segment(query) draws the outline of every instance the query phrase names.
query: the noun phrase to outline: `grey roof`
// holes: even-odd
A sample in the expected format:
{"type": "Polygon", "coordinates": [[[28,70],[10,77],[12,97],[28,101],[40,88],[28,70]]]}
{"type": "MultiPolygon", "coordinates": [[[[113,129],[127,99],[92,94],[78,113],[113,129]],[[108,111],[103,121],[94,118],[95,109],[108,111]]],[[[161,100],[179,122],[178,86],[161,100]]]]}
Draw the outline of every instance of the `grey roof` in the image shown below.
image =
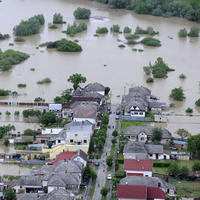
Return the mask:
{"type": "Polygon", "coordinates": [[[92,92],[96,91],[95,92],[101,91],[105,91],[105,87],[101,84],[96,82],[94,83],[90,83],[83,88],[88,92],[94,91],[92,92]]]}
{"type": "Polygon", "coordinates": [[[73,159],[79,156],[80,156],[83,160],[88,161],[88,156],[85,152],[80,149],[79,149],[75,155],[74,155],[73,159]]]}
{"type": "Polygon", "coordinates": [[[17,200],[37,200],[38,198],[38,194],[34,193],[24,193],[26,194],[21,194],[17,195],[17,200]]]}
{"type": "Polygon", "coordinates": [[[129,141],[124,147],[124,153],[146,153],[147,155],[147,152],[144,146],[144,143],[136,142],[129,141]]]}
{"type": "Polygon", "coordinates": [[[151,154],[162,154],[163,152],[163,146],[161,145],[155,145],[149,144],[145,144],[145,148],[146,148],[148,153],[151,154]]]}
{"type": "Polygon", "coordinates": [[[83,88],[77,88],[74,92],[73,90],[72,96],[77,97],[84,97],[93,98],[97,98],[102,99],[103,97],[104,96],[95,91],[87,91],[83,88]]]}
{"type": "Polygon", "coordinates": [[[160,183],[160,187],[166,189],[170,189],[175,190],[175,186],[172,185],[167,183],[167,182],[162,179],[161,179],[157,177],[153,177],[137,176],[128,176],[120,180],[120,184],[123,185],[143,185],[153,187],[158,187],[160,183]]]}
{"type": "Polygon", "coordinates": [[[153,154],[162,154],[163,152],[163,147],[162,145],[158,145],[146,144],[138,142],[132,141],[130,141],[125,145],[124,150],[123,152],[126,153],[136,153],[153,154]]]}
{"type": "Polygon", "coordinates": [[[97,110],[99,108],[99,104],[95,102],[85,101],[78,101],[74,102],[72,105],[71,103],[71,108],[74,109],[78,109],[84,107],[91,108],[92,110],[92,108],[97,110]]]}
{"type": "Polygon", "coordinates": [[[25,185],[30,186],[37,186],[41,187],[40,186],[42,187],[42,178],[39,176],[21,176],[19,179],[14,182],[11,186],[13,187],[17,185],[21,186],[25,185]]]}
{"type": "Polygon", "coordinates": [[[81,175],[79,174],[65,173],[61,172],[63,173],[52,174],[49,178],[48,182],[48,186],[53,186],[66,187],[66,185],[80,185],[81,183],[81,175]]]}
{"type": "Polygon", "coordinates": [[[74,200],[75,198],[73,194],[71,192],[64,189],[56,189],[51,192],[43,196],[40,196],[42,197],[38,199],[40,200],[74,200]]]}
{"type": "MultiPolygon", "coordinates": [[[[143,132],[144,133],[148,136],[152,136],[153,130],[157,127],[149,126],[140,127],[138,126],[130,126],[125,129],[123,134],[126,136],[133,135],[137,136],[138,135],[143,132]]],[[[162,139],[170,139],[172,138],[172,134],[166,129],[162,127],[159,128],[162,130],[162,139]]]]}
{"type": "Polygon", "coordinates": [[[144,96],[150,96],[151,94],[151,90],[150,90],[147,88],[142,86],[139,86],[131,88],[129,90],[130,95],[131,94],[136,94],[136,93],[141,95],[144,96]]]}

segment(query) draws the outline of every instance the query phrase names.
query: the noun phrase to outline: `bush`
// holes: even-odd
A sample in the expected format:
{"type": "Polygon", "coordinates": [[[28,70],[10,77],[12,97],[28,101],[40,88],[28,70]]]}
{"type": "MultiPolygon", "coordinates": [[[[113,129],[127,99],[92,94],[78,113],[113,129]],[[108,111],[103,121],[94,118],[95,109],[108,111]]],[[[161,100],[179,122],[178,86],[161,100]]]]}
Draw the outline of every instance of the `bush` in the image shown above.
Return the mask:
{"type": "Polygon", "coordinates": [[[19,111],[15,111],[14,114],[15,116],[19,116],[20,114],[20,112],[19,111]]]}
{"type": "Polygon", "coordinates": [[[159,33],[160,32],[153,31],[155,30],[151,27],[147,27],[147,29],[145,30],[141,28],[138,26],[137,26],[134,34],[147,34],[153,36],[159,33]]]}
{"type": "Polygon", "coordinates": [[[193,109],[188,107],[185,111],[187,113],[192,113],[193,111],[193,109]]]}
{"type": "Polygon", "coordinates": [[[10,38],[9,34],[1,34],[0,32],[0,40],[2,40],[10,38]]]}
{"type": "Polygon", "coordinates": [[[76,9],[73,14],[75,15],[73,16],[77,19],[89,19],[91,14],[91,11],[90,10],[85,8],[80,8],[80,7],[76,9]]]}
{"type": "Polygon", "coordinates": [[[108,31],[107,27],[98,27],[96,31],[97,34],[104,34],[108,33],[108,31]]]}
{"type": "Polygon", "coordinates": [[[105,197],[107,195],[108,191],[109,190],[105,187],[104,186],[101,190],[101,195],[105,197]]]}
{"type": "Polygon", "coordinates": [[[30,129],[26,129],[25,131],[24,129],[24,135],[27,136],[36,136],[37,134],[38,133],[34,130],[30,129]]]}
{"type": "Polygon", "coordinates": [[[37,117],[41,115],[41,112],[38,110],[26,109],[28,110],[24,110],[22,113],[24,118],[25,116],[25,118],[32,117],[37,117]]]}
{"type": "Polygon", "coordinates": [[[81,23],[77,25],[76,23],[73,23],[73,25],[68,24],[66,32],[65,30],[64,33],[69,34],[67,35],[74,36],[76,34],[84,31],[87,30],[87,24],[85,23],[81,23]]]}
{"type": "Polygon", "coordinates": [[[48,48],[56,48],[57,51],[68,52],[80,52],[82,51],[82,47],[78,44],[72,41],[64,39],[59,40],[54,42],[47,42],[43,44],[39,45],[42,47],[42,46],[46,46],[48,48]]]}
{"type": "Polygon", "coordinates": [[[200,31],[199,27],[195,26],[193,26],[190,30],[190,32],[188,34],[189,37],[199,37],[199,31],[200,31]]]}
{"type": "Polygon", "coordinates": [[[34,102],[45,102],[45,99],[41,98],[42,97],[38,97],[34,99],[34,102]]]}
{"type": "Polygon", "coordinates": [[[53,24],[63,24],[63,16],[59,13],[55,13],[53,16],[53,24]]]}
{"type": "Polygon", "coordinates": [[[150,78],[147,78],[146,83],[153,83],[154,81],[155,80],[151,77],[148,77],[150,78]]]}
{"type": "Polygon", "coordinates": [[[186,178],[188,175],[189,174],[189,170],[187,166],[182,166],[179,171],[179,175],[184,178],[186,178]]]}
{"type": "Polygon", "coordinates": [[[154,128],[152,134],[152,141],[155,143],[159,142],[158,143],[161,141],[163,132],[162,133],[162,129],[158,128],[154,128]]]}
{"type": "Polygon", "coordinates": [[[131,33],[132,29],[126,26],[127,27],[124,27],[123,33],[131,33]]]}
{"type": "Polygon", "coordinates": [[[8,139],[6,137],[4,140],[4,144],[5,146],[9,146],[9,144],[10,144],[8,139]]]}
{"type": "Polygon", "coordinates": [[[180,86],[179,88],[176,88],[172,89],[170,96],[170,98],[172,98],[174,100],[179,101],[183,101],[185,99],[184,95],[183,90],[180,86]]]}
{"type": "Polygon", "coordinates": [[[5,112],[6,116],[10,116],[12,114],[8,111],[5,112]]]}
{"type": "Polygon", "coordinates": [[[126,40],[131,40],[138,39],[140,36],[133,34],[129,34],[125,36],[126,40]]]}
{"type": "Polygon", "coordinates": [[[21,83],[17,85],[19,88],[23,88],[26,87],[26,84],[23,84],[21,83]]]}
{"type": "Polygon", "coordinates": [[[200,107],[200,99],[198,99],[195,103],[196,106],[200,107]]]}
{"type": "Polygon", "coordinates": [[[114,137],[118,136],[118,131],[115,129],[112,133],[113,138],[114,137]]]}
{"type": "Polygon", "coordinates": [[[29,58],[29,55],[28,54],[17,51],[11,50],[7,50],[4,52],[3,53],[0,49],[0,71],[7,71],[11,69],[13,64],[14,65],[15,65],[20,63],[25,60],[29,58]]]}
{"type": "Polygon", "coordinates": [[[49,23],[48,26],[49,29],[57,29],[58,27],[54,24],[49,23]]]}
{"type": "Polygon", "coordinates": [[[144,66],[143,69],[146,74],[149,75],[152,73],[154,78],[165,78],[167,77],[167,73],[170,71],[174,71],[174,69],[168,67],[168,66],[163,60],[160,56],[155,62],[153,66],[150,62],[149,66],[144,66]]]}
{"type": "Polygon", "coordinates": [[[194,171],[200,171],[200,162],[195,162],[192,167],[192,171],[196,172],[194,171]]]}
{"type": "Polygon", "coordinates": [[[169,162],[155,162],[154,160],[153,165],[153,167],[168,168],[169,167],[171,163],[169,162]]]}
{"type": "Polygon", "coordinates": [[[174,162],[173,164],[172,162],[168,169],[168,172],[170,176],[177,176],[179,173],[179,168],[178,164],[174,162]]]}
{"type": "Polygon", "coordinates": [[[186,77],[183,73],[179,75],[180,80],[181,79],[185,79],[186,77]]]}
{"type": "Polygon", "coordinates": [[[47,84],[52,82],[50,78],[45,78],[39,81],[37,81],[37,84],[47,84]]]}
{"type": "Polygon", "coordinates": [[[25,21],[21,21],[19,25],[15,26],[13,30],[15,35],[18,36],[27,36],[39,33],[39,32],[41,25],[44,25],[44,16],[42,15],[37,15],[33,17],[32,17],[25,21]]]}
{"type": "Polygon", "coordinates": [[[117,46],[120,48],[125,48],[125,45],[121,44],[117,46]]]}
{"type": "Polygon", "coordinates": [[[24,42],[26,40],[22,37],[16,37],[14,41],[17,42],[24,42]]]}
{"type": "Polygon", "coordinates": [[[141,43],[147,46],[160,47],[161,45],[161,44],[160,40],[153,38],[149,37],[144,38],[142,41],[141,39],[141,43]]]}
{"type": "Polygon", "coordinates": [[[117,23],[117,25],[113,25],[111,28],[111,32],[114,32],[119,33],[120,31],[120,27],[117,23]]]}
{"type": "Polygon", "coordinates": [[[10,92],[9,90],[0,89],[0,96],[7,96],[11,93],[10,92]]]}
{"type": "Polygon", "coordinates": [[[187,31],[184,27],[183,29],[180,29],[179,33],[178,31],[178,36],[181,37],[187,37],[188,33],[187,35],[187,31]]]}
{"type": "Polygon", "coordinates": [[[48,112],[44,113],[43,115],[41,115],[40,119],[40,123],[45,124],[43,125],[48,125],[56,123],[56,114],[53,112],[48,112]]]}
{"type": "Polygon", "coordinates": [[[112,156],[108,156],[106,159],[106,162],[108,166],[112,166],[112,156]]]}

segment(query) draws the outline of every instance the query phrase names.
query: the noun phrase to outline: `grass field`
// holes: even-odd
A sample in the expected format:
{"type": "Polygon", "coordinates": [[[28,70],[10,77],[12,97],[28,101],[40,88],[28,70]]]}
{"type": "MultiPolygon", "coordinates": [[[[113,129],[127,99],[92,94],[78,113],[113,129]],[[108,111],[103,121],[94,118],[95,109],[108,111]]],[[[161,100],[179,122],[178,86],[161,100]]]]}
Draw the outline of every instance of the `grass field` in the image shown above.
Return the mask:
{"type": "Polygon", "coordinates": [[[175,182],[171,182],[169,183],[175,186],[176,186],[176,190],[178,195],[182,197],[184,196],[186,197],[190,197],[195,198],[200,197],[200,182],[198,181],[173,181],[175,182]]]}
{"type": "Polygon", "coordinates": [[[200,5],[200,1],[198,0],[175,0],[178,1],[192,3],[199,3],[200,5]]]}
{"type": "Polygon", "coordinates": [[[123,133],[123,132],[127,127],[132,126],[150,126],[150,122],[145,122],[131,121],[123,120],[122,123],[121,129],[121,133],[123,133]]]}
{"type": "MultiPolygon", "coordinates": [[[[200,162],[197,160],[191,160],[187,161],[179,160],[180,161],[175,161],[178,165],[179,167],[186,166],[187,166],[190,171],[192,171],[192,167],[195,162],[200,162]]],[[[168,169],[168,168],[153,167],[153,172],[156,173],[163,174],[167,173],[168,169]]],[[[175,162],[171,160],[165,160],[163,161],[155,161],[158,162],[175,162]]]]}

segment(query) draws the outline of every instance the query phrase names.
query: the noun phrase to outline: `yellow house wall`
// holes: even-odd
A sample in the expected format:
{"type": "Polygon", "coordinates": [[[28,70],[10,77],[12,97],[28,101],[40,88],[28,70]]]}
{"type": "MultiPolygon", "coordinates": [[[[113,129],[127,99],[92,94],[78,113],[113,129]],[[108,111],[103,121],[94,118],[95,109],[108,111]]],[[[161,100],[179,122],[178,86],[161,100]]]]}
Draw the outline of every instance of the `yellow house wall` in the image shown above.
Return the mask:
{"type": "Polygon", "coordinates": [[[88,146],[74,145],[67,145],[66,148],[67,151],[74,151],[74,152],[80,149],[81,150],[85,152],[86,153],[88,153],[88,146]]]}

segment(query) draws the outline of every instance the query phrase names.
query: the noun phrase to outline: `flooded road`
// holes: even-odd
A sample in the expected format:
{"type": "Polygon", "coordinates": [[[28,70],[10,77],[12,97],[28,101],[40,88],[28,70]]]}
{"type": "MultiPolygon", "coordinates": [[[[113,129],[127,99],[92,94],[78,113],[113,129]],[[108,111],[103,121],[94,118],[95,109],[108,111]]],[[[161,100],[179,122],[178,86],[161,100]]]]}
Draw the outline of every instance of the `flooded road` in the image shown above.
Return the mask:
{"type": "MultiPolygon", "coordinates": [[[[58,95],[65,89],[71,87],[71,84],[67,82],[67,77],[74,73],[80,73],[87,77],[87,83],[92,82],[99,82],[112,88],[113,103],[118,102],[122,99],[117,97],[117,95],[122,95],[125,88],[126,94],[130,86],[143,85],[149,87],[155,95],[159,97],[161,101],[172,103],[169,99],[170,90],[179,86],[183,87],[186,98],[184,102],[176,103],[176,107],[171,110],[178,114],[184,114],[187,107],[194,108],[194,115],[200,115],[199,110],[195,107],[194,103],[200,96],[199,77],[200,71],[199,61],[200,39],[196,38],[179,39],[177,35],[178,31],[184,27],[188,30],[194,25],[200,25],[178,18],[165,18],[141,15],[137,15],[130,11],[122,10],[114,10],[110,9],[105,5],[94,2],[83,0],[28,0],[24,1],[18,0],[5,0],[0,3],[0,18],[5,20],[0,21],[1,32],[12,34],[13,27],[18,24],[22,19],[26,19],[34,15],[42,13],[45,17],[46,22],[40,33],[30,37],[26,37],[25,43],[17,43],[12,47],[8,45],[13,42],[13,36],[8,40],[0,41],[0,47],[2,50],[13,49],[28,53],[32,56],[28,60],[14,67],[11,72],[0,73],[0,88],[18,91],[20,95],[17,99],[9,98],[12,101],[32,101],[37,97],[45,98],[46,102],[53,102],[53,98],[58,95]],[[152,48],[141,45],[131,46],[126,45],[122,50],[117,46],[121,44],[117,39],[124,41],[124,34],[113,34],[109,33],[104,36],[96,37],[93,36],[98,26],[105,26],[109,28],[114,24],[120,24],[121,30],[126,26],[130,26],[134,31],[137,25],[143,28],[150,26],[160,33],[156,38],[161,40],[162,46],[158,48],[152,48]],[[102,19],[93,17],[87,21],[88,29],[86,32],[78,34],[72,38],[60,32],[66,29],[67,25],[60,25],[58,29],[54,30],[48,30],[48,23],[52,21],[53,15],[56,11],[62,13],[64,20],[68,23],[74,23],[73,11],[78,7],[85,7],[90,9],[93,16],[101,16],[106,18],[102,19]],[[143,71],[143,66],[148,65],[150,61],[153,63],[157,57],[163,57],[164,61],[176,71],[168,73],[168,78],[164,79],[156,79],[153,84],[146,84],[146,76],[143,71]],[[35,49],[38,45],[44,42],[57,40],[61,38],[77,39],[83,48],[82,53],[62,53],[51,50],[46,50],[45,48],[35,49]],[[48,76],[53,82],[48,85],[38,85],[36,82],[48,76]],[[23,89],[16,88],[18,83],[26,83],[27,87],[23,89]],[[182,73],[188,77],[182,81],[177,77],[182,73]],[[135,52],[131,50],[133,48],[140,48],[144,50],[143,52],[135,52]],[[35,68],[35,71],[30,71],[30,68],[35,68]]],[[[196,134],[200,132],[200,116],[194,117],[170,117],[168,127],[171,132],[183,127],[189,130],[192,134],[196,134]]],[[[0,119],[0,124],[4,123],[5,120],[0,119]]],[[[21,130],[23,125],[20,125],[21,130]]]]}

